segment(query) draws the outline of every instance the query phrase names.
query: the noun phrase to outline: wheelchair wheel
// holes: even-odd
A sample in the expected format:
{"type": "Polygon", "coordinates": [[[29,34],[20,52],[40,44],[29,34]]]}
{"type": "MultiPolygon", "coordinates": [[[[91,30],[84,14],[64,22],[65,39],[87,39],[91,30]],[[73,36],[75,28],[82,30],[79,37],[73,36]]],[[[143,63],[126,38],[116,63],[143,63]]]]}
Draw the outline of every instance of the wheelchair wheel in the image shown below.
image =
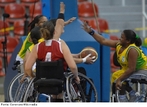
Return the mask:
{"type": "MultiPolygon", "coordinates": [[[[129,81],[129,84],[135,92],[135,94],[136,98],[132,101],[130,101],[130,96],[128,92],[127,91],[126,89],[126,94],[129,102],[146,102],[146,98],[147,94],[146,89],[146,87],[147,89],[146,84],[143,84],[141,83],[137,80],[135,80],[135,83],[133,80],[129,81]]],[[[119,96],[119,90],[117,90],[116,93],[116,100],[117,102],[123,102],[121,101],[120,101],[119,96]]]]}
{"type": "MultiPolygon", "coordinates": [[[[34,78],[32,79],[31,79],[28,85],[24,94],[23,100],[21,101],[26,102],[35,102],[36,101],[35,97],[36,99],[36,96],[34,96],[35,91],[34,93],[34,83],[33,83],[35,78],[34,78]]],[[[35,93],[35,95],[36,95],[36,94],[35,93]]]]}
{"type": "Polygon", "coordinates": [[[26,79],[25,79],[23,83],[20,83],[20,79],[21,79],[24,73],[20,73],[22,74],[17,74],[11,81],[9,86],[8,87],[8,97],[10,102],[22,102],[23,95],[28,84],[28,81],[30,80],[26,79]]]}
{"type": "Polygon", "coordinates": [[[30,82],[28,86],[24,95],[23,102],[51,102],[51,95],[43,94],[45,93],[40,93],[35,89],[34,84],[35,78],[33,78],[30,82]]]}
{"type": "Polygon", "coordinates": [[[74,76],[71,72],[71,75],[70,73],[68,77],[67,75],[66,84],[66,92],[69,102],[97,102],[98,100],[97,92],[95,87],[91,79],[90,79],[86,76],[80,73],[78,75],[80,79],[80,84],[77,84],[74,79],[74,76]]]}

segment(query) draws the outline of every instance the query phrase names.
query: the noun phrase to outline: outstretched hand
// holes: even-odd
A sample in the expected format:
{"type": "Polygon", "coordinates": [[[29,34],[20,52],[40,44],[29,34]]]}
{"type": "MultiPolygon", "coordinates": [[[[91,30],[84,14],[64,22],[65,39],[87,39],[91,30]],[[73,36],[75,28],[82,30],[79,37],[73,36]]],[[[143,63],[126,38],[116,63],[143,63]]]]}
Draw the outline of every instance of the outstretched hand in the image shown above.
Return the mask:
{"type": "Polygon", "coordinates": [[[60,2],[60,13],[64,13],[65,11],[65,4],[62,2],[60,2]]]}
{"type": "Polygon", "coordinates": [[[77,17],[73,17],[68,20],[70,24],[72,22],[76,19],[76,18],[77,17]]]}
{"type": "Polygon", "coordinates": [[[82,29],[84,29],[87,33],[91,32],[91,28],[87,23],[85,20],[82,25],[82,29]]]}
{"type": "Polygon", "coordinates": [[[66,25],[72,23],[76,18],[77,17],[73,17],[71,18],[64,23],[64,25],[66,25]]]}

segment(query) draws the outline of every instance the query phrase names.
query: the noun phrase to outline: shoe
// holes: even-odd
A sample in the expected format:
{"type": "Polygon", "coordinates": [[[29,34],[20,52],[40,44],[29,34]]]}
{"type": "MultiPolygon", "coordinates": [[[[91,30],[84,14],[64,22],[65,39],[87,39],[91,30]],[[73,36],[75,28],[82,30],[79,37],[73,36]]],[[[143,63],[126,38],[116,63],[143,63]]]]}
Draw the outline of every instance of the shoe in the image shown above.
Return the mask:
{"type": "Polygon", "coordinates": [[[126,95],[119,95],[119,101],[122,102],[128,102],[128,99],[126,95]]]}

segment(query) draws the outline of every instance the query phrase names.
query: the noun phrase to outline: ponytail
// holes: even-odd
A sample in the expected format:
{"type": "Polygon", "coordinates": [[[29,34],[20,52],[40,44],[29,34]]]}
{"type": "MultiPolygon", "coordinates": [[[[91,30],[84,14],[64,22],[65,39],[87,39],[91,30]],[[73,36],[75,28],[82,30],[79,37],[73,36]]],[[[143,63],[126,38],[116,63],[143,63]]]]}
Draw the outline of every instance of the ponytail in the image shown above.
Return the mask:
{"type": "Polygon", "coordinates": [[[44,39],[47,40],[51,39],[52,37],[51,38],[50,33],[48,29],[46,28],[41,28],[40,30],[42,34],[44,39]]]}
{"type": "Polygon", "coordinates": [[[137,35],[136,35],[135,39],[136,37],[135,44],[136,46],[140,47],[142,45],[142,41],[140,37],[137,35]]]}
{"type": "Polygon", "coordinates": [[[52,21],[48,21],[46,22],[45,22],[40,30],[42,34],[44,39],[47,40],[52,39],[54,34],[54,32],[55,28],[54,30],[55,27],[52,21]]]}

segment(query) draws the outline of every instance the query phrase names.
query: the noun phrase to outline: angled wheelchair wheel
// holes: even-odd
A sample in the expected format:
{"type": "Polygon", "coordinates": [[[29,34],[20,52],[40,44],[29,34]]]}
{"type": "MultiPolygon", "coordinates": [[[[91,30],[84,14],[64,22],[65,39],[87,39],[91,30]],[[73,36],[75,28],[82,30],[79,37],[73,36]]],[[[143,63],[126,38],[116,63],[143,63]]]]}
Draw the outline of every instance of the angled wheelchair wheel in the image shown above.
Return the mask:
{"type": "Polygon", "coordinates": [[[74,75],[72,73],[68,75],[66,81],[66,90],[69,103],[70,102],[97,102],[98,100],[97,91],[91,79],[84,75],[80,73],[78,75],[80,79],[80,84],[77,84],[74,79],[74,75]]]}
{"type": "Polygon", "coordinates": [[[9,86],[8,87],[8,97],[10,102],[22,102],[23,96],[24,94],[29,81],[28,79],[25,79],[23,83],[20,83],[20,81],[24,73],[20,73],[14,77],[11,81],[9,86]]]}
{"type": "MultiPolygon", "coordinates": [[[[129,100],[131,99],[131,97],[127,91],[126,89],[126,95],[128,99],[128,102],[147,102],[147,81],[140,79],[141,80],[136,79],[132,79],[129,81],[125,81],[128,82],[129,82],[129,84],[131,87],[135,92],[135,94],[133,94],[137,97],[133,98],[133,100],[129,100]]],[[[116,101],[118,102],[122,102],[119,98],[119,93],[120,93],[118,89],[116,92],[116,101]]]]}
{"type": "Polygon", "coordinates": [[[26,102],[36,102],[36,96],[33,95],[37,95],[36,94],[34,90],[34,80],[36,78],[34,78],[32,79],[31,79],[28,85],[24,94],[23,100],[21,101],[26,102]]]}

